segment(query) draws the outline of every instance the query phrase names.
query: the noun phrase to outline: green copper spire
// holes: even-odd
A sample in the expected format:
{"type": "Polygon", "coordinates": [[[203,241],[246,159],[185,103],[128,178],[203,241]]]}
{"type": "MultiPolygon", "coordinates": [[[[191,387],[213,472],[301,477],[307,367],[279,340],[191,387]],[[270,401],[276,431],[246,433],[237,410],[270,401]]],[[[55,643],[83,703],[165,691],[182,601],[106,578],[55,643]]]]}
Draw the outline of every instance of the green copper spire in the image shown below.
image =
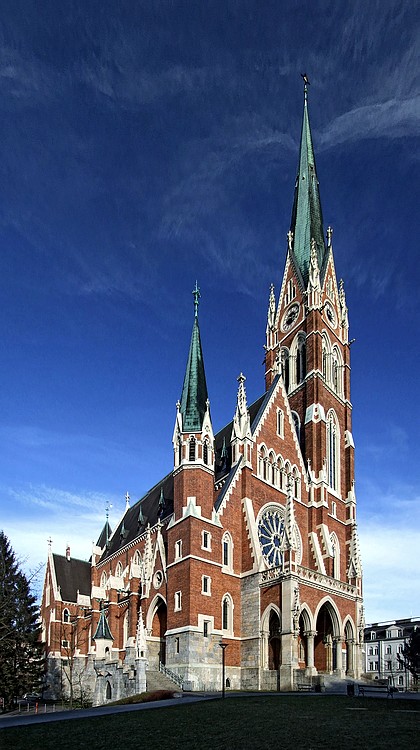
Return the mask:
{"type": "Polygon", "coordinates": [[[93,639],[97,640],[102,639],[109,640],[113,641],[113,636],[112,636],[104,610],[102,607],[101,611],[100,616],[95,634],[94,633],[93,639]]]}
{"type": "Polygon", "coordinates": [[[182,392],[180,410],[182,417],[182,428],[184,432],[197,432],[201,431],[204,416],[207,406],[208,397],[198,320],[198,308],[200,293],[196,281],[196,286],[193,291],[194,299],[194,320],[191,340],[187,365],[182,392]]]}
{"type": "Polygon", "coordinates": [[[308,112],[308,88],[309,82],[306,74],[302,76],[304,80],[304,107],[298,171],[295,187],[294,201],[291,222],[291,230],[292,235],[291,252],[295,265],[302,278],[304,289],[308,285],[309,265],[311,250],[311,240],[315,239],[319,268],[322,276],[325,269],[325,263],[327,252],[324,239],[323,222],[317,175],[308,112]]]}

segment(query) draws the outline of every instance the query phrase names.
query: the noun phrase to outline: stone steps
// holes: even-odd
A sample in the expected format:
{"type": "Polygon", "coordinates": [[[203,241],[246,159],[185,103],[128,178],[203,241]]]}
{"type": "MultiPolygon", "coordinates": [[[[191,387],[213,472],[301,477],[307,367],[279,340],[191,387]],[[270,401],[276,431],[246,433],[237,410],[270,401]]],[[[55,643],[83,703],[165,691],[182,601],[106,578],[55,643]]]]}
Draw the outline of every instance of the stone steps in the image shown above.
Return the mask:
{"type": "Polygon", "coordinates": [[[173,681],[166,675],[156,670],[146,670],[146,689],[148,692],[158,690],[170,690],[178,692],[181,692],[181,688],[173,681]]]}

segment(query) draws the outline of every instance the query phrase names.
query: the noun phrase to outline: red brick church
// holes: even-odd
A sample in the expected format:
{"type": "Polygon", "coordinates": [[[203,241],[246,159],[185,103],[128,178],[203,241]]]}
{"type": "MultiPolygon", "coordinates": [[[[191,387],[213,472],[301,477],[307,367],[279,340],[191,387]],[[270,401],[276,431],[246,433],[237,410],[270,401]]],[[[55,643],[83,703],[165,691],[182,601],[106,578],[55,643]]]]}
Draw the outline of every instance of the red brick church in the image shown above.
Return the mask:
{"type": "Polygon", "coordinates": [[[221,689],[221,641],[225,646],[225,685],[234,689],[296,689],[300,683],[320,683],[328,676],[358,678],[362,670],[363,620],[361,563],[357,531],[350,391],[350,353],[348,315],[343,282],[335,276],[331,227],[324,233],[319,189],[308,112],[306,84],[300,150],[285,268],[277,302],[273,285],[269,297],[265,350],[265,390],[256,402],[248,406],[244,375],[239,375],[235,419],[214,434],[198,320],[199,290],[194,291],[194,319],[186,372],[176,412],[173,436],[174,462],[169,471],[139,502],[129,507],[112,533],[107,521],[88,563],[49,552],[42,603],[42,626],[49,668],[48,680],[52,693],[76,678],[88,687],[96,703],[145,689],[149,673],[164,668],[183,686],[193,690],[221,689]]]}

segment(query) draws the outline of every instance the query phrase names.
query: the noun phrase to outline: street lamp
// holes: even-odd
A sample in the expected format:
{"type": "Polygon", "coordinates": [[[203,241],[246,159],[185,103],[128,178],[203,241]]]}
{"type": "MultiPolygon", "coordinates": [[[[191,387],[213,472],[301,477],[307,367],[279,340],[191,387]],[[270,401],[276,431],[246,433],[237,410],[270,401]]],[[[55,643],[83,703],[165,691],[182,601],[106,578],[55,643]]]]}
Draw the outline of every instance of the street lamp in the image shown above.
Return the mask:
{"type": "Polygon", "coordinates": [[[229,644],[221,642],[220,640],[219,645],[222,650],[222,697],[224,700],[225,696],[225,651],[229,644]]]}

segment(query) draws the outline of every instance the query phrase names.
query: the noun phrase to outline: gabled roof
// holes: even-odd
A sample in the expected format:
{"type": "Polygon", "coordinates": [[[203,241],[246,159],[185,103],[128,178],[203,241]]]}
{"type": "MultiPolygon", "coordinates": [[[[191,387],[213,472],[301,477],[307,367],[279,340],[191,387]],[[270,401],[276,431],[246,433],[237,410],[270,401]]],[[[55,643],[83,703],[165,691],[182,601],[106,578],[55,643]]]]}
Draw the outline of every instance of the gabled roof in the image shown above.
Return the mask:
{"type": "Polygon", "coordinates": [[[91,592],[91,566],[89,562],[84,561],[72,558],[68,559],[64,556],[52,553],[52,558],[56,577],[57,585],[60,589],[62,600],[68,602],[77,602],[77,596],[78,592],[83,595],[90,596],[91,592]]]}
{"type": "Polygon", "coordinates": [[[325,273],[328,251],[324,238],[323,221],[317,174],[308,112],[307,87],[305,83],[305,92],[298,172],[296,180],[290,230],[293,234],[292,248],[290,252],[295,267],[299,276],[304,291],[307,287],[309,275],[309,267],[312,238],[315,242],[322,284],[325,273]]]}

